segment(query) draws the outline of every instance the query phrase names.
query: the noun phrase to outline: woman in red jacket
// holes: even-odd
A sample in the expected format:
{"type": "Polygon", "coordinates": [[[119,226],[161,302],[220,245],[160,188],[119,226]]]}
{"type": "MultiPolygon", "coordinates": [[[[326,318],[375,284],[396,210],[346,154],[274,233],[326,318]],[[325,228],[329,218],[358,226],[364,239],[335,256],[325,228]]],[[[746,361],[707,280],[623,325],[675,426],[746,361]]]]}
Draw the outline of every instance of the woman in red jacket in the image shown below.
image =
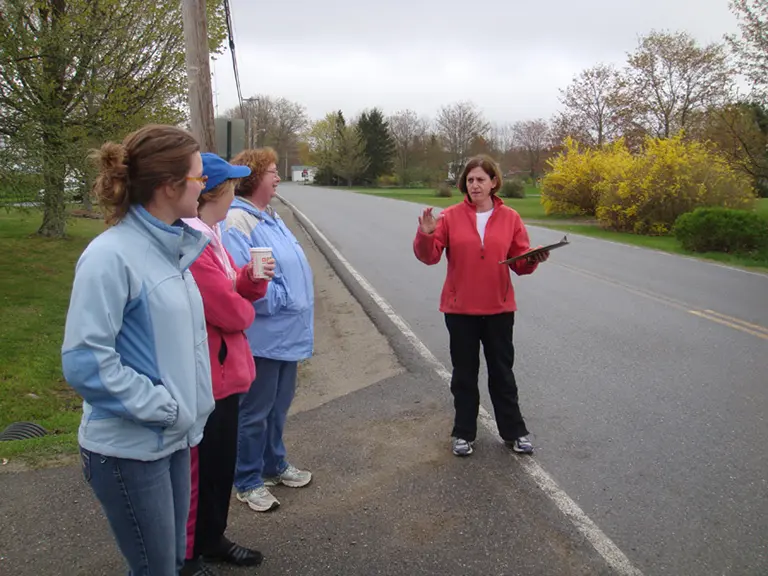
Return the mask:
{"type": "Polygon", "coordinates": [[[452,434],[452,450],[456,456],[469,456],[473,451],[480,402],[478,389],[479,351],[482,343],[488,369],[489,389],[500,436],[516,452],[530,454],[534,451],[518,402],[518,392],[513,371],[514,349],[512,339],[516,304],[510,276],[510,268],[519,275],[530,274],[550,255],[546,253],[513,262],[509,266],[498,264],[502,260],[524,254],[530,250],[528,234],[518,213],[505,205],[496,195],[502,184],[501,172],[495,162],[487,156],[478,156],[469,161],[461,174],[458,185],[465,197],[464,201],[446,209],[436,218],[430,208],[425,209],[419,220],[419,227],[414,242],[414,251],[417,258],[428,266],[438,263],[444,249],[448,260],[447,273],[441,296],[440,311],[444,313],[450,339],[450,354],[453,367],[451,390],[454,398],[455,418],[452,434]]]}
{"type": "Polygon", "coordinates": [[[244,331],[254,322],[255,312],[252,302],[266,295],[269,278],[274,277],[274,260],[264,267],[267,279],[254,278],[250,264],[239,270],[223,246],[218,225],[226,216],[233,198],[236,181],[251,174],[248,167],[231,165],[215,154],[203,153],[202,158],[205,187],[198,201],[198,218],[185,220],[187,224],[203,233],[209,239],[209,243],[190,269],[202,296],[207,328],[215,409],[206,422],[202,443],[191,452],[192,496],[187,528],[187,559],[180,576],[210,576],[214,573],[203,560],[224,562],[240,566],[255,566],[262,562],[262,554],[229,541],[225,536],[236,461],[239,399],[255,378],[255,366],[244,331]]]}

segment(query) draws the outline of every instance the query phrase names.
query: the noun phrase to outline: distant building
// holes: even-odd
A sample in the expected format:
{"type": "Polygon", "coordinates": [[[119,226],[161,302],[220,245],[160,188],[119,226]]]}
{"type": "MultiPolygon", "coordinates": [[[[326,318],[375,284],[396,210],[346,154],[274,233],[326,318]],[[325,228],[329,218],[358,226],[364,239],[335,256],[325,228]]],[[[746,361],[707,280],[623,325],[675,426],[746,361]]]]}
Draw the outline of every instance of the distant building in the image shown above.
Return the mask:
{"type": "Polygon", "coordinates": [[[293,182],[306,183],[310,183],[314,182],[314,178],[318,168],[311,166],[297,165],[295,166],[291,166],[291,179],[293,182]]]}

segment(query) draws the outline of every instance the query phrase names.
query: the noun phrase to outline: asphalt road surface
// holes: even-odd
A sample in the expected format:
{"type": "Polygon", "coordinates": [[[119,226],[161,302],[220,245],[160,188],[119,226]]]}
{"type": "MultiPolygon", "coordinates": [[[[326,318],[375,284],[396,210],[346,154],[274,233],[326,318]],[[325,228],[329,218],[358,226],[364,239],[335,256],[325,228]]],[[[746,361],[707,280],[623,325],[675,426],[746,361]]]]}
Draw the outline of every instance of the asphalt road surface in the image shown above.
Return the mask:
{"type": "MultiPolygon", "coordinates": [[[[514,278],[519,310],[516,322],[517,373],[523,409],[543,468],[645,575],[768,575],[768,311],[768,276],[700,261],[573,235],[571,245],[555,251],[533,276],[514,278]]],[[[437,307],[446,265],[426,266],[416,260],[411,247],[421,205],[318,187],[282,184],[279,193],[303,212],[392,306],[440,361],[450,368],[445,325],[437,307]]],[[[528,226],[533,246],[560,240],[560,232],[528,226]]],[[[492,412],[486,389],[482,404],[492,412]]]]}

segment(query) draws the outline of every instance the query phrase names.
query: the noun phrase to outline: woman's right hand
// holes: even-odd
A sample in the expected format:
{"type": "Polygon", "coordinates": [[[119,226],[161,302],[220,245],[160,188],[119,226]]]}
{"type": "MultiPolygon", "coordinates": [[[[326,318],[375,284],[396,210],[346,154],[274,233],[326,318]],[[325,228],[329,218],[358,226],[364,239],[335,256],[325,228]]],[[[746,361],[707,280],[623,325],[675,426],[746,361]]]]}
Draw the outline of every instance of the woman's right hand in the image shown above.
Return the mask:
{"type": "Polygon", "coordinates": [[[429,207],[424,210],[422,214],[419,218],[419,223],[420,231],[425,234],[429,235],[433,234],[436,228],[439,217],[440,216],[436,217],[432,214],[433,208],[429,207]]]}
{"type": "Polygon", "coordinates": [[[265,276],[268,281],[273,279],[275,275],[276,262],[274,258],[270,258],[267,262],[264,263],[263,267],[263,271],[265,276]]]}

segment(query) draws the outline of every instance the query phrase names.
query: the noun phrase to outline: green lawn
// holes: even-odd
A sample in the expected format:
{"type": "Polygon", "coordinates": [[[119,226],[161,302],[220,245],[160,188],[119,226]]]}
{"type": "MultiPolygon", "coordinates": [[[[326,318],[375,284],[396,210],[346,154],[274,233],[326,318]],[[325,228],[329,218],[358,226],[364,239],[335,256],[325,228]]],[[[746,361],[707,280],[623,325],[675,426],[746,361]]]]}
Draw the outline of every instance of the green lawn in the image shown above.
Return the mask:
{"type": "Polygon", "coordinates": [[[762,198],[757,200],[756,212],[764,216],[764,217],[768,218],[768,198],[762,198]]]}
{"type": "Polygon", "coordinates": [[[66,240],[52,240],[33,236],[40,223],[41,215],[38,211],[21,212],[0,210],[0,337],[0,431],[15,421],[33,421],[45,427],[52,434],[44,438],[28,441],[0,442],[0,458],[22,458],[33,461],[61,452],[73,452],[76,448],[76,432],[80,417],[81,401],[62,378],[60,355],[64,324],[76,261],[90,239],[105,228],[101,221],[76,218],[69,221],[67,228],[69,236],[66,240]]]}
{"type": "MultiPolygon", "coordinates": [[[[453,197],[447,198],[437,197],[433,189],[355,188],[353,191],[370,195],[409,201],[427,206],[442,207],[450,206],[463,200],[463,195],[455,188],[453,197]]],[[[514,208],[525,219],[540,219],[547,218],[538,196],[533,196],[522,199],[504,199],[504,203],[514,208]]],[[[530,192],[538,192],[536,188],[530,187],[530,192]]]]}

